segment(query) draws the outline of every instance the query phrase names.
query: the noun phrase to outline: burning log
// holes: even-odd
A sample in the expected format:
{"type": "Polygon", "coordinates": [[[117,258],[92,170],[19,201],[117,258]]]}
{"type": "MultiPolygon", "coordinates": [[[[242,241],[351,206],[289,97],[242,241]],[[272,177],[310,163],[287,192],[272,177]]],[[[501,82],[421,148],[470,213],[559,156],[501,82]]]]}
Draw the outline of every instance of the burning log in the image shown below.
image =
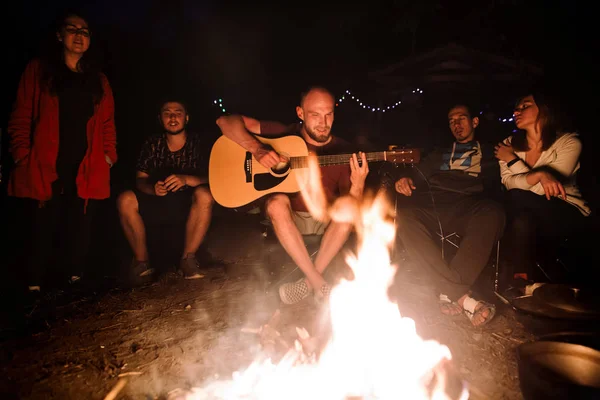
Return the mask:
{"type": "Polygon", "coordinates": [[[320,352],[322,350],[322,346],[321,342],[318,337],[311,337],[309,333],[303,328],[296,327],[296,331],[298,335],[298,342],[301,344],[303,352],[308,356],[317,356],[320,352]]]}
{"type": "Polygon", "coordinates": [[[296,328],[297,339],[291,347],[276,328],[279,321],[279,310],[260,328],[242,331],[257,334],[265,345],[278,345],[282,351],[287,349],[285,355],[275,364],[270,360],[256,360],[246,370],[234,373],[231,380],[213,382],[201,388],[195,388],[181,400],[226,399],[230,400],[321,399],[326,400],[399,399],[397,398],[450,400],[467,399],[468,393],[461,381],[448,371],[451,355],[448,348],[432,340],[423,340],[417,335],[414,321],[400,315],[397,305],[389,299],[388,290],[395,274],[395,267],[390,264],[389,251],[396,228],[385,219],[388,214],[385,200],[377,197],[370,208],[359,205],[356,199],[346,198],[329,207],[317,185],[320,181],[315,160],[309,161],[311,173],[302,191],[311,213],[319,219],[355,223],[360,245],[357,256],[348,256],[347,262],[353,272],[354,280],[343,280],[333,288],[324,314],[317,318],[318,324],[312,336],[303,328],[296,328]]]}
{"type": "Polygon", "coordinates": [[[263,350],[267,356],[275,357],[279,354],[284,354],[289,351],[291,347],[289,343],[283,338],[281,334],[276,328],[278,326],[280,319],[280,310],[276,309],[274,313],[271,317],[268,322],[257,328],[251,328],[245,327],[240,330],[244,333],[249,333],[258,335],[260,344],[263,350]]]}
{"type": "Polygon", "coordinates": [[[280,358],[292,350],[296,351],[304,355],[300,357],[305,361],[310,358],[318,356],[323,347],[323,342],[319,337],[311,336],[305,328],[296,327],[297,338],[295,338],[293,347],[277,329],[280,321],[281,312],[277,309],[267,323],[257,328],[243,327],[240,332],[259,335],[259,341],[264,353],[272,358],[280,358]]]}

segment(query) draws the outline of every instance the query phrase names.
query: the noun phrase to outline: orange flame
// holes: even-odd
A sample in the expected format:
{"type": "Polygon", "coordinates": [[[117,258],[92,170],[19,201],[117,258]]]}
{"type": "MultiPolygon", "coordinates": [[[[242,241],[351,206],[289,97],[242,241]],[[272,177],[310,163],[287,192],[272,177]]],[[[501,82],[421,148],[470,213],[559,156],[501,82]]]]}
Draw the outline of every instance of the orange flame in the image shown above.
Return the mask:
{"type": "MultiPolygon", "coordinates": [[[[342,400],[350,398],[373,399],[448,399],[445,391],[446,377],[441,366],[452,359],[449,349],[435,341],[421,339],[417,334],[413,320],[401,316],[397,305],[390,301],[387,291],[394,278],[396,268],[390,264],[389,248],[395,237],[395,226],[385,220],[388,205],[383,196],[377,196],[371,205],[360,207],[356,199],[344,196],[329,207],[321,185],[319,168],[314,158],[300,181],[303,195],[309,210],[318,219],[354,223],[360,238],[360,247],[356,256],[347,256],[347,262],[354,272],[354,280],[344,280],[332,289],[329,302],[332,330],[331,338],[317,361],[306,358],[299,340],[277,365],[270,360],[253,362],[245,371],[233,373],[233,380],[214,382],[203,388],[196,388],[181,400],[219,399],[238,400],[244,399],[269,400],[291,399],[342,400]]],[[[467,389],[462,390],[461,399],[468,399],[467,389]]]]}
{"type": "Polygon", "coordinates": [[[321,183],[321,174],[317,159],[313,154],[308,157],[308,168],[299,169],[297,173],[297,178],[302,197],[308,210],[315,219],[324,222],[328,222],[330,217],[327,211],[328,209],[327,199],[321,183]]]}

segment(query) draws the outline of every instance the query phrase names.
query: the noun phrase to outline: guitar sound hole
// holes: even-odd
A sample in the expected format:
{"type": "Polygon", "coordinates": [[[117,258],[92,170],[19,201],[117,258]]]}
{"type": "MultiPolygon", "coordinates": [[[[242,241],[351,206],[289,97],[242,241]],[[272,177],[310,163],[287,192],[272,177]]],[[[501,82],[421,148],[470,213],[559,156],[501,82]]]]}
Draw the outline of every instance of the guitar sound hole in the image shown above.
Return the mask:
{"type": "Polygon", "coordinates": [[[275,166],[271,168],[272,172],[276,175],[279,175],[284,174],[288,172],[290,168],[290,166],[289,162],[281,162],[275,166]]]}

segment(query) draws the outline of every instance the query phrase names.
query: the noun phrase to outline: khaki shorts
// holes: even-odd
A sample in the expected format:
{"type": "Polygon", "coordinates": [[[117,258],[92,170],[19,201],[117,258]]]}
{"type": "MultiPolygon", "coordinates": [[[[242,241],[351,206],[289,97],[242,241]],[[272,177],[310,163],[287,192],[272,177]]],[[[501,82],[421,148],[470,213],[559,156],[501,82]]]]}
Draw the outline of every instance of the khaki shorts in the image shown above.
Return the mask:
{"type": "Polygon", "coordinates": [[[302,235],[323,235],[329,223],[325,223],[317,220],[313,218],[309,212],[296,211],[292,211],[292,217],[295,224],[302,235]]]}

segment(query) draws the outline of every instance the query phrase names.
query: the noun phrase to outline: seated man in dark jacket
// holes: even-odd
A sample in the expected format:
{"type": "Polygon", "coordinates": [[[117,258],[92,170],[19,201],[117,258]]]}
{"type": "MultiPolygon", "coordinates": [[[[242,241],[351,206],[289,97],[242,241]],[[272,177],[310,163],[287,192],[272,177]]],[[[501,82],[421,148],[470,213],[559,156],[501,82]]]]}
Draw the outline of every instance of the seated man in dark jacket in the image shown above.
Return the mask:
{"type": "Polygon", "coordinates": [[[453,315],[464,312],[475,326],[483,325],[492,319],[495,313],[494,305],[472,298],[470,289],[487,263],[494,245],[504,231],[505,217],[501,204],[493,200],[492,192],[499,188],[499,173],[493,154],[493,146],[487,148],[475,139],[475,129],[479,123],[478,117],[474,117],[467,106],[460,104],[451,108],[448,113],[449,127],[456,140],[449,148],[432,151],[417,167],[404,170],[406,175],[395,182],[395,189],[400,194],[411,198],[408,205],[398,210],[398,236],[402,241],[409,256],[426,270],[440,297],[441,311],[446,314],[453,315]],[[440,237],[455,231],[461,238],[460,247],[449,264],[443,258],[439,248],[440,237]]]}

